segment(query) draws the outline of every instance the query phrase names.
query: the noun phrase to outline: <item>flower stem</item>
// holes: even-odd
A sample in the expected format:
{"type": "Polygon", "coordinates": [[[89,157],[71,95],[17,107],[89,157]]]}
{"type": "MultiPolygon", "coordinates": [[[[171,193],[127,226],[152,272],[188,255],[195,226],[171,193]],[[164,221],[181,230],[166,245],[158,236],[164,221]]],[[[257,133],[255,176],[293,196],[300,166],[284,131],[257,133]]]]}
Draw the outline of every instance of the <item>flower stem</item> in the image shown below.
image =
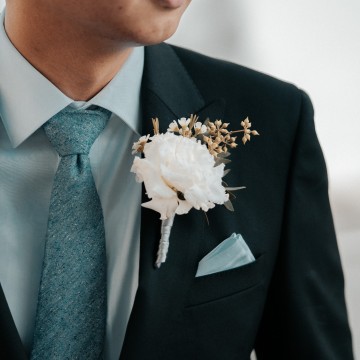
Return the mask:
{"type": "Polygon", "coordinates": [[[157,258],[155,264],[155,268],[160,268],[161,264],[165,262],[166,260],[167,255],[169,246],[169,239],[175,215],[173,215],[166,220],[162,220],[161,229],[161,237],[157,254],[157,258]]]}

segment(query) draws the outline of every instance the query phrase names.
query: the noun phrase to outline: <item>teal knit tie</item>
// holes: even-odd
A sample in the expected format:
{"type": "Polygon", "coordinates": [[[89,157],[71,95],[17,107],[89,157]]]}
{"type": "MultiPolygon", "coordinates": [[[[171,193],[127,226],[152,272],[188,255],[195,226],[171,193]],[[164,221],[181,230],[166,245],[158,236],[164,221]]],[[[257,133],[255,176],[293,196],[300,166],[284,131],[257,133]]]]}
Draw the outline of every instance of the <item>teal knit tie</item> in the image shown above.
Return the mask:
{"type": "Polygon", "coordinates": [[[44,259],[38,301],[33,345],[31,360],[74,359],[98,359],[102,357],[104,345],[106,318],[106,259],[104,226],[102,210],[92,174],[88,154],[93,143],[104,128],[110,115],[110,111],[100,108],[92,110],[78,110],[66,108],[48,121],[44,126],[45,133],[61,158],[55,177],[51,196],[44,259]]]}

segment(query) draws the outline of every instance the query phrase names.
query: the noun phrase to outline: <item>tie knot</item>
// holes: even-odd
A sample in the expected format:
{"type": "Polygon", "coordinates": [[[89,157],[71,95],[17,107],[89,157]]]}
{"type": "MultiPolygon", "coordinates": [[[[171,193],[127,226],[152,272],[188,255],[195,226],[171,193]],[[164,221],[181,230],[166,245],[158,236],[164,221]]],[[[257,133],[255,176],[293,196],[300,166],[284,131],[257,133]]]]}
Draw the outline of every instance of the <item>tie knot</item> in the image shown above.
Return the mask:
{"type": "Polygon", "coordinates": [[[79,154],[88,154],[93,143],[105,127],[108,120],[111,114],[111,112],[100,107],[93,109],[80,109],[80,110],[67,107],[52,117],[43,127],[48,138],[51,143],[60,156],[63,156],[79,154]]]}

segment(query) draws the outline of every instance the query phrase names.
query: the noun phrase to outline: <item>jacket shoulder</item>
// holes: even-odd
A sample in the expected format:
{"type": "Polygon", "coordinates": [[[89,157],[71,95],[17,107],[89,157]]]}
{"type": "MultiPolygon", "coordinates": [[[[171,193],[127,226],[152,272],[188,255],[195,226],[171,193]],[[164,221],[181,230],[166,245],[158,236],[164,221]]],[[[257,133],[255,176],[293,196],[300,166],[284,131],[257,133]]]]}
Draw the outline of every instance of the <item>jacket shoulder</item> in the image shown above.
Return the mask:
{"type": "Polygon", "coordinates": [[[294,85],[271,76],[235,63],[214,58],[181,47],[170,45],[197,86],[205,97],[212,97],[217,96],[235,100],[244,96],[249,100],[260,100],[261,98],[271,100],[275,106],[277,103],[283,107],[285,103],[296,107],[300,106],[304,93],[294,85]]]}

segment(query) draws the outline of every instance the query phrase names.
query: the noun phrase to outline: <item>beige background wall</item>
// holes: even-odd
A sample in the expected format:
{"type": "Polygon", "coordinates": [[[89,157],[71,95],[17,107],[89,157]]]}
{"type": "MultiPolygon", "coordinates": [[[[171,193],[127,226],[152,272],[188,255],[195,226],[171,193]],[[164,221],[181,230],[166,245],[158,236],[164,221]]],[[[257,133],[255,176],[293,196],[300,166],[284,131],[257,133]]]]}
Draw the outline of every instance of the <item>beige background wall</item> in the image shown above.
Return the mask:
{"type": "MultiPolygon", "coordinates": [[[[356,352],[360,358],[360,264],[360,143],[358,139],[360,130],[360,21],[359,23],[360,5],[359,0],[289,0],[194,0],[184,17],[177,33],[170,42],[190,48],[212,56],[233,61],[294,83],[309,93],[315,106],[317,131],[327,162],[330,180],[330,193],[346,279],[346,292],[356,352]]],[[[0,0],[0,8],[4,6],[4,1],[0,0]]]]}

